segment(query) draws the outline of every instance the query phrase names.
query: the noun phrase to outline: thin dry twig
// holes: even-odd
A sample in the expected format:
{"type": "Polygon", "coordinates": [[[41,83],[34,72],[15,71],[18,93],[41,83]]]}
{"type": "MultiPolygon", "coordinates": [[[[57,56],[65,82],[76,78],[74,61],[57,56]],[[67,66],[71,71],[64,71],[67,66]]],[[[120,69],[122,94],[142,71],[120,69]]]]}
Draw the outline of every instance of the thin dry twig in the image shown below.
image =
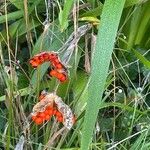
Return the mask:
{"type": "Polygon", "coordinates": [[[67,127],[62,127],[64,128],[61,128],[58,132],[54,133],[54,135],[50,138],[48,142],[45,146],[43,150],[48,150],[49,147],[52,147],[52,145],[54,141],[66,128],[67,127]]]}
{"type": "Polygon", "coordinates": [[[66,42],[66,43],[57,51],[61,53],[62,52],[65,50],[65,52],[62,59],[64,65],[65,63],[66,67],[69,62],[75,47],[76,47],[76,45],[82,36],[85,35],[86,32],[91,29],[92,25],[91,24],[87,24],[85,25],[84,25],[78,28],[77,31],[73,32],[70,36],[66,42]]]}

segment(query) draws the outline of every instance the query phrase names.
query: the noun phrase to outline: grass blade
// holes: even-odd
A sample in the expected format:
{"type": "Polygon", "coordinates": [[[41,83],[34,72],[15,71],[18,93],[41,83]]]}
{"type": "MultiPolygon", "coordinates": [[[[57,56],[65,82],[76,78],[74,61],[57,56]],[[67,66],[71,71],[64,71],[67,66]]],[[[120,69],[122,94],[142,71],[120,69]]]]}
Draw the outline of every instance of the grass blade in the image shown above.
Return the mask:
{"type": "Polygon", "coordinates": [[[100,5],[97,7],[82,14],[81,15],[80,17],[84,17],[89,16],[95,17],[100,16],[103,8],[103,4],[101,2],[100,5]]]}
{"type": "Polygon", "coordinates": [[[92,70],[91,74],[89,87],[88,91],[89,91],[88,95],[87,108],[85,116],[85,118],[83,126],[83,133],[81,143],[81,150],[87,150],[90,144],[92,136],[92,134],[96,120],[98,112],[100,106],[100,102],[102,105],[102,101],[101,101],[106,79],[108,69],[115,40],[115,38],[117,31],[122,11],[124,6],[125,0],[119,1],[121,0],[112,1],[114,0],[106,0],[104,6],[102,14],[101,23],[99,27],[98,37],[97,39],[96,48],[93,54],[92,65],[92,70]]]}
{"type": "Polygon", "coordinates": [[[134,44],[138,30],[139,30],[139,26],[141,22],[142,14],[142,7],[136,7],[136,8],[131,20],[130,29],[128,40],[127,50],[128,48],[128,50],[132,48],[134,45],[134,44]]]}
{"type": "Polygon", "coordinates": [[[67,0],[64,5],[64,9],[62,11],[60,8],[59,19],[59,20],[61,28],[62,31],[66,29],[68,25],[68,17],[70,13],[70,11],[73,5],[74,1],[75,0],[67,0]]]}
{"type": "MultiPolygon", "coordinates": [[[[147,4],[146,2],[144,6],[143,4],[144,10],[142,14],[142,19],[140,20],[140,24],[138,30],[136,38],[135,45],[139,45],[141,42],[144,36],[145,37],[146,36],[145,33],[148,28],[149,28],[150,22],[150,14],[149,16],[150,12],[150,8],[149,10],[150,6],[150,1],[147,2],[147,4]]],[[[144,42],[145,44],[145,39],[144,42]]]]}
{"type": "Polygon", "coordinates": [[[150,69],[150,61],[145,58],[144,56],[134,49],[133,48],[131,49],[135,55],[146,67],[150,69]]]}
{"type": "Polygon", "coordinates": [[[135,5],[135,4],[139,4],[140,2],[140,0],[127,0],[125,4],[125,7],[129,7],[135,5]]]}
{"type": "MultiPolygon", "coordinates": [[[[7,13],[7,17],[8,21],[17,19],[22,17],[23,16],[23,12],[21,10],[17,10],[19,11],[12,12],[8,14],[7,13]]],[[[0,15],[0,23],[2,23],[6,21],[6,15],[2,15],[1,17],[0,15]]]]}

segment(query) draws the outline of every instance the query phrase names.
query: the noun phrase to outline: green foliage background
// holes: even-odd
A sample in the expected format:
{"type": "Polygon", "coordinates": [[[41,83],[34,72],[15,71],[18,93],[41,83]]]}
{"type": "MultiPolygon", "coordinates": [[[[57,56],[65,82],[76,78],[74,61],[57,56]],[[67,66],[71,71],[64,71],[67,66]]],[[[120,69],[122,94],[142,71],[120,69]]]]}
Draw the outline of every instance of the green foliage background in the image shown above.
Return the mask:
{"type": "Polygon", "coordinates": [[[85,150],[90,149],[94,150],[101,149],[127,149],[145,150],[150,148],[149,133],[149,123],[150,75],[150,33],[150,0],[98,0],[76,1],[68,0],[64,1],[44,0],[27,0],[5,0],[0,2],[0,121],[0,149],[17,149],[17,145],[21,149],[27,149],[40,150],[45,148],[49,141],[53,141],[49,144],[49,149],[74,150],[85,150]],[[29,118],[32,108],[38,100],[40,91],[46,89],[52,93],[58,85],[57,93],[71,108],[77,117],[77,121],[70,131],[65,130],[59,134],[63,126],[53,118],[48,122],[40,126],[36,126],[29,118]],[[47,72],[49,65],[45,63],[36,70],[30,67],[28,59],[42,51],[55,51],[59,53],[62,61],[66,60],[66,54],[70,53],[70,57],[67,57],[68,62],[69,82],[60,85],[55,79],[48,77],[47,72]]]}

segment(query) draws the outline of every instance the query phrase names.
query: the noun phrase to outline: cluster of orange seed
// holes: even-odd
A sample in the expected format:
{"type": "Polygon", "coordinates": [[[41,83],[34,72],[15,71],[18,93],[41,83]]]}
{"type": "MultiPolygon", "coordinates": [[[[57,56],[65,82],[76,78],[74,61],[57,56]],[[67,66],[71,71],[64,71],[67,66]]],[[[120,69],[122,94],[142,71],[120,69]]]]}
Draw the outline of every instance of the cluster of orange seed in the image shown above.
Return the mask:
{"type": "Polygon", "coordinates": [[[33,121],[38,125],[39,125],[45,122],[50,120],[52,116],[55,116],[58,122],[62,122],[65,127],[69,129],[71,129],[73,125],[75,122],[75,117],[71,110],[69,106],[64,103],[60,97],[59,97],[54,93],[50,93],[43,91],[42,92],[39,98],[40,102],[39,102],[34,106],[31,114],[32,118],[32,122],[33,121]]]}
{"type": "MultiPolygon", "coordinates": [[[[45,122],[50,120],[52,116],[55,116],[58,122],[62,122],[64,126],[68,129],[71,129],[73,125],[75,122],[75,117],[72,111],[68,105],[66,105],[60,97],[55,94],[57,93],[51,93],[45,92],[43,91],[40,96],[39,99],[41,101],[34,105],[31,115],[32,119],[32,121],[36,123],[35,124],[39,125],[45,122]]],[[[65,82],[68,78],[67,70],[66,68],[60,60],[57,53],[53,52],[41,52],[30,59],[29,63],[33,66],[31,67],[37,68],[37,67],[45,62],[50,62],[52,66],[52,70],[49,72],[50,76],[57,78],[60,82],[65,82]]]]}
{"type": "MultiPolygon", "coordinates": [[[[38,125],[42,124],[43,123],[45,122],[43,121],[49,121],[53,115],[54,116],[55,116],[58,122],[63,122],[63,117],[61,113],[57,110],[56,106],[54,106],[55,104],[54,105],[52,101],[51,105],[46,106],[45,110],[41,112],[36,113],[36,115],[32,115],[32,120],[38,125]]],[[[47,93],[45,94],[46,93],[42,94],[41,94],[39,98],[40,101],[44,101],[44,97],[45,97],[47,93]]]]}
{"type": "Polygon", "coordinates": [[[47,61],[51,62],[52,66],[53,66],[53,70],[51,70],[49,74],[53,77],[56,77],[59,81],[63,82],[67,80],[67,72],[65,67],[61,62],[59,58],[57,53],[53,52],[42,52],[36,55],[32,58],[31,58],[29,62],[32,66],[32,67],[36,68],[37,67],[45,62],[49,62],[47,61]]]}
{"type": "Polygon", "coordinates": [[[61,113],[55,108],[48,106],[45,110],[45,111],[37,113],[35,116],[33,114],[32,119],[37,125],[43,124],[41,123],[44,123],[44,121],[49,121],[53,115],[54,116],[55,116],[58,122],[63,122],[63,117],[61,113]]]}

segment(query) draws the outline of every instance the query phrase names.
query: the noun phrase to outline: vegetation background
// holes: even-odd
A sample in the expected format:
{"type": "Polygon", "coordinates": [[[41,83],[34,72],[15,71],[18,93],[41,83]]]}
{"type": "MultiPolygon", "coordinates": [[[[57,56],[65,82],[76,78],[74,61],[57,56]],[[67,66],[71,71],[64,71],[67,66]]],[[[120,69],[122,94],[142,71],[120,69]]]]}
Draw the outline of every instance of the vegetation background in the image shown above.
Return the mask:
{"type": "Polygon", "coordinates": [[[150,0],[105,0],[68,0],[64,1],[58,0],[1,0],[0,3],[0,149],[31,150],[39,150],[47,149],[76,150],[80,149],[85,150],[89,149],[96,150],[109,150],[113,149],[118,150],[150,150],[150,115],[149,111],[150,103],[150,11],[150,0]],[[77,121],[71,130],[62,130],[62,124],[60,124],[53,118],[48,122],[40,126],[35,125],[28,117],[31,112],[33,107],[38,101],[40,91],[45,89],[51,92],[58,86],[57,93],[71,108],[77,117],[77,121]],[[42,51],[55,51],[59,53],[62,61],[66,63],[69,71],[69,81],[63,84],[59,84],[56,80],[47,75],[48,66],[47,62],[35,70],[29,65],[29,59],[42,51]]]}

